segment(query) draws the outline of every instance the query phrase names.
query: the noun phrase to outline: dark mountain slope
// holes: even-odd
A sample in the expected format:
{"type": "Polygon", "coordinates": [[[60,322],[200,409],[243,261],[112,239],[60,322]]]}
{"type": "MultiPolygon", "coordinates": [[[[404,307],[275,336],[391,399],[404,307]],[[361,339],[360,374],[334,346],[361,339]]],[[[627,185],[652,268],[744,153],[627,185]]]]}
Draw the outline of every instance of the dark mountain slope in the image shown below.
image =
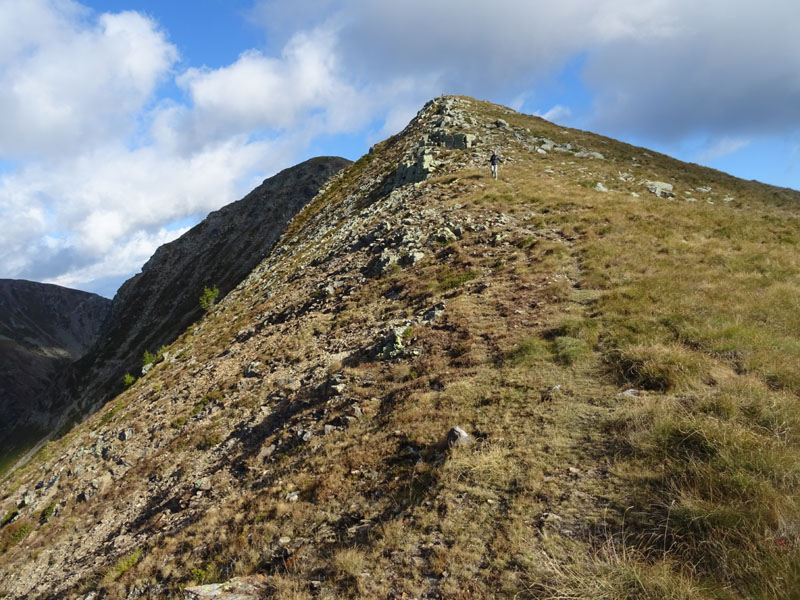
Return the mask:
{"type": "Polygon", "coordinates": [[[203,221],[179,238],[158,248],[139,274],[125,282],[114,298],[110,316],[98,341],[71,374],[69,402],[79,415],[102,404],[114,392],[120,390],[123,376],[126,372],[139,377],[144,352],[156,353],[162,346],[171,342],[190,324],[199,318],[203,312],[199,300],[205,287],[216,287],[222,297],[242,280],[267,254],[294,215],[311,199],[328,179],[351,161],[336,157],[318,157],[284,170],[268,179],[242,199],[209,214],[203,221]]]}
{"type": "Polygon", "coordinates": [[[0,284],[0,457],[4,456],[18,442],[23,446],[36,439],[36,433],[31,436],[30,427],[36,431],[47,422],[46,416],[48,388],[67,365],[81,357],[96,340],[102,324],[110,313],[111,301],[97,295],[53,285],[19,280],[1,279],[0,284]]]}

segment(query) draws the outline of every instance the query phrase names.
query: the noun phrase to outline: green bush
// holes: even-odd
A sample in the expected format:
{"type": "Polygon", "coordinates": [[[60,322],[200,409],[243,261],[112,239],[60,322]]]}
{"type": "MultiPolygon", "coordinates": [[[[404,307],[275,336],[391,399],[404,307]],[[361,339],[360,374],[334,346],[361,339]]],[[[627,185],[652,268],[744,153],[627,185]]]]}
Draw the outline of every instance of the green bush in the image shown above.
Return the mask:
{"type": "Polygon", "coordinates": [[[135,383],[137,379],[132,375],[130,373],[126,373],[123,378],[123,382],[124,386],[126,389],[130,387],[135,383]]]}
{"type": "Polygon", "coordinates": [[[8,525],[4,528],[2,537],[0,539],[0,554],[23,541],[33,529],[33,525],[25,521],[17,521],[8,525]]]}
{"type": "Polygon", "coordinates": [[[210,288],[205,286],[199,301],[201,307],[204,311],[208,311],[216,302],[219,295],[219,289],[215,286],[210,288]]]}
{"type": "Polygon", "coordinates": [[[142,361],[142,365],[145,366],[155,363],[159,356],[155,354],[145,350],[142,361]]]}

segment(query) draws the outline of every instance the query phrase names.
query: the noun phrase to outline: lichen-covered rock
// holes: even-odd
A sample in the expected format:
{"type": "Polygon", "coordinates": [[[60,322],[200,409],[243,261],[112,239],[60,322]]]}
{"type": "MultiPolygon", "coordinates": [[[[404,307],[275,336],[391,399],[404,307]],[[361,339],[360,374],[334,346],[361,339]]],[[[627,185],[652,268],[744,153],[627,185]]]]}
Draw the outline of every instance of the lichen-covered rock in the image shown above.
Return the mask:
{"type": "Polygon", "coordinates": [[[223,583],[212,584],[188,587],[184,590],[185,598],[189,600],[258,600],[264,597],[267,590],[264,577],[254,576],[237,578],[223,583]]]}
{"type": "Polygon", "coordinates": [[[647,190],[659,197],[664,198],[674,198],[673,185],[671,184],[659,181],[647,181],[647,190]]]}

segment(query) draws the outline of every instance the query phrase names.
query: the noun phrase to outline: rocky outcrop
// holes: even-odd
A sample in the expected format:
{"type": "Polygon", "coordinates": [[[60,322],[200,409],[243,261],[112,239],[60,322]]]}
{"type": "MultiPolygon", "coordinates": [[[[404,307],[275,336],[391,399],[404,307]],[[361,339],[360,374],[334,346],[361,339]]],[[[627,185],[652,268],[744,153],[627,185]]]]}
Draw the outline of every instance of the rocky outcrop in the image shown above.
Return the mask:
{"type": "Polygon", "coordinates": [[[0,284],[0,457],[15,447],[26,445],[29,429],[36,431],[41,424],[41,416],[47,409],[47,390],[52,381],[65,366],[80,358],[96,340],[102,324],[110,312],[111,301],[97,295],[53,285],[19,280],[1,279],[0,284]]]}
{"type": "Polygon", "coordinates": [[[97,408],[114,393],[121,391],[123,376],[127,373],[140,376],[144,352],[156,353],[162,346],[171,342],[204,312],[199,300],[205,288],[218,288],[221,298],[234,287],[266,256],[289,222],[330,177],[351,162],[340,157],[319,157],[289,168],[268,179],[242,199],[211,213],[200,223],[178,239],[160,247],[143,267],[141,272],[125,282],[114,298],[111,314],[97,343],[71,373],[71,380],[64,386],[71,392],[62,402],[69,403],[72,412],[80,414],[97,408]]]}

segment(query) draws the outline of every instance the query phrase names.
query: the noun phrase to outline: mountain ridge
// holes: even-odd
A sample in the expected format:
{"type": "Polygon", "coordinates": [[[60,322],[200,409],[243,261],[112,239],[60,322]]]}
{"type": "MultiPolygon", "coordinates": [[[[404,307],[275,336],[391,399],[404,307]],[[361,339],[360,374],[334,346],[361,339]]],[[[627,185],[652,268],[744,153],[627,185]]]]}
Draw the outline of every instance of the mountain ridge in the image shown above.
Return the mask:
{"type": "MultiPolygon", "coordinates": [[[[350,161],[336,157],[317,157],[286,169],[267,179],[243,198],[212,212],[198,224],[179,238],[158,248],[139,273],[126,281],[109,304],[110,309],[90,344],[63,369],[41,378],[38,403],[40,407],[38,418],[39,427],[26,437],[37,439],[81,421],[123,388],[123,375],[139,376],[145,352],[154,353],[171,341],[203,312],[199,300],[205,286],[214,287],[223,295],[239,283],[270,248],[293,215],[314,195],[321,184],[350,161]]],[[[16,454],[19,448],[7,448],[7,454],[16,454]]],[[[28,420],[21,408],[22,421],[28,420]]]]}
{"type": "Polygon", "coordinates": [[[0,548],[6,597],[209,597],[208,584],[231,580],[265,597],[328,598],[339,597],[744,598],[751,594],[788,599],[796,588],[797,507],[798,350],[789,333],[797,326],[791,286],[800,278],[798,193],[761,186],[466,97],[442,97],[428,103],[408,126],[328,181],[294,218],[271,253],[215,307],[183,333],[143,378],[2,485],[2,509],[8,511],[0,548]],[[498,181],[488,174],[488,154],[494,147],[506,158],[498,181]]]}

